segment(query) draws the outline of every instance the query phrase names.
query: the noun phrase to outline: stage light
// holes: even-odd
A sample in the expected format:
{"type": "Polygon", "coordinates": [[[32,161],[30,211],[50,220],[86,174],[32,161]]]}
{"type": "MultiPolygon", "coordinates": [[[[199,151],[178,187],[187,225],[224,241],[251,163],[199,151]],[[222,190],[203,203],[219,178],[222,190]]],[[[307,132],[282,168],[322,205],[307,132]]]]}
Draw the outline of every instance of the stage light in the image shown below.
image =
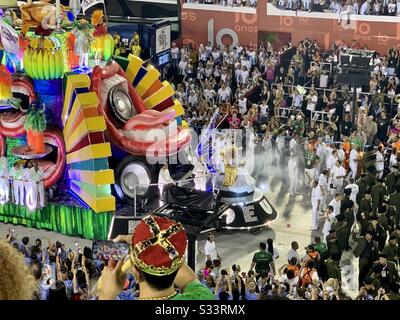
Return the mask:
{"type": "Polygon", "coordinates": [[[269,187],[267,180],[267,177],[263,175],[260,175],[256,177],[256,187],[262,191],[264,192],[268,191],[269,187]]]}
{"type": "Polygon", "coordinates": [[[260,184],[259,189],[263,191],[266,191],[267,189],[267,188],[266,184],[260,184]]]}

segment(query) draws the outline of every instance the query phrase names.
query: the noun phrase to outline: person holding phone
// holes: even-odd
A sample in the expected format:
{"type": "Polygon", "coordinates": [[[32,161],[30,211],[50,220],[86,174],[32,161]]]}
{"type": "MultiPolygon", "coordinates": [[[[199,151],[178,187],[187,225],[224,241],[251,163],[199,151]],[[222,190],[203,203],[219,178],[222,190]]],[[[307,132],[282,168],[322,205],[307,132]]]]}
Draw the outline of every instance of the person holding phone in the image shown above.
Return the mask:
{"type": "Polygon", "coordinates": [[[203,285],[198,281],[195,273],[184,261],[184,255],[186,250],[187,242],[186,234],[181,224],[163,217],[151,216],[150,215],[143,218],[135,230],[133,236],[118,236],[114,241],[124,241],[131,244],[131,255],[124,265],[124,260],[120,259],[115,267],[105,267],[99,280],[98,288],[99,290],[99,300],[113,300],[121,291],[124,285],[126,278],[126,273],[131,272],[140,286],[140,291],[139,300],[214,300],[214,296],[207,287],[203,285]],[[161,241],[168,240],[171,246],[168,252],[164,250],[154,250],[154,244],[150,241],[153,237],[157,237],[156,246],[161,241]],[[160,232],[171,228],[174,230],[173,237],[169,234],[165,233],[152,234],[149,230],[158,230],[160,232]],[[142,249],[139,257],[137,254],[137,250],[140,246],[142,249]],[[181,293],[177,293],[175,287],[179,288],[181,293]],[[141,247],[146,243],[146,248],[141,247]]]}

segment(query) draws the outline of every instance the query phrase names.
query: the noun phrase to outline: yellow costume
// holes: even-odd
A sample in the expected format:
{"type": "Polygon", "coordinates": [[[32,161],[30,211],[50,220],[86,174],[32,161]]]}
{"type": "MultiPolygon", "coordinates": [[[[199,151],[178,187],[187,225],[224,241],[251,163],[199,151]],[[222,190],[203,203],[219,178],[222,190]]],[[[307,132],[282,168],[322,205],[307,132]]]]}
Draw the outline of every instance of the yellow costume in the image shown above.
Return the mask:
{"type": "Polygon", "coordinates": [[[238,157],[238,149],[235,145],[231,145],[226,148],[221,154],[223,156],[224,164],[225,175],[223,185],[228,187],[234,185],[236,182],[238,174],[238,168],[239,164],[238,157]]]}
{"type": "Polygon", "coordinates": [[[139,57],[141,52],[141,48],[140,45],[132,45],[132,54],[139,57]]]}

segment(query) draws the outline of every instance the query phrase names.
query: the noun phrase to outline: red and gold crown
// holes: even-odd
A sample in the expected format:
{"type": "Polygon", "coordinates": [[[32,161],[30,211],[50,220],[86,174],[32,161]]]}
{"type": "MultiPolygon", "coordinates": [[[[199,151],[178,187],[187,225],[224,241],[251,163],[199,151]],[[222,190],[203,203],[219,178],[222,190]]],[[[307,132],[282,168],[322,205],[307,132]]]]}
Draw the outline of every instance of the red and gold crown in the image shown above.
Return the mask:
{"type": "Polygon", "coordinates": [[[139,269],[148,274],[158,276],[162,276],[171,274],[180,268],[184,262],[183,258],[186,250],[187,242],[186,233],[181,223],[170,220],[166,218],[154,216],[145,216],[136,228],[132,237],[130,256],[131,260],[139,269]]]}

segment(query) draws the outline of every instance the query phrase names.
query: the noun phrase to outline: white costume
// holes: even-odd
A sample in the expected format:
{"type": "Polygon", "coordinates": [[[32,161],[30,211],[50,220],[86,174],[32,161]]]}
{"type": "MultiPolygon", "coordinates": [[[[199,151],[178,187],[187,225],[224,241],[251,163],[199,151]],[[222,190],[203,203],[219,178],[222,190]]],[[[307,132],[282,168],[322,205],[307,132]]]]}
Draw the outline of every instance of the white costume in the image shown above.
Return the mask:
{"type": "Polygon", "coordinates": [[[15,169],[15,167],[12,167],[10,171],[10,176],[13,181],[13,185],[14,201],[16,205],[24,205],[24,184],[22,180],[23,178],[23,168],[15,169]]]}
{"type": "Polygon", "coordinates": [[[321,190],[321,210],[325,210],[326,208],[326,200],[328,189],[328,179],[325,175],[321,173],[319,177],[318,184],[320,186],[321,190]]]}
{"type": "Polygon", "coordinates": [[[34,203],[33,196],[33,179],[32,174],[34,169],[32,168],[24,168],[23,171],[23,180],[25,191],[25,203],[23,203],[31,209],[35,207],[32,206],[37,202],[35,201],[34,203]]]}
{"type": "Polygon", "coordinates": [[[159,174],[158,183],[158,187],[160,192],[161,198],[162,198],[164,187],[174,181],[170,175],[168,167],[163,166],[160,170],[159,174]]]}
{"type": "Polygon", "coordinates": [[[290,195],[295,195],[297,192],[297,187],[299,178],[299,174],[296,159],[293,157],[291,157],[288,162],[288,166],[289,186],[289,191],[290,195]]]}
{"type": "Polygon", "coordinates": [[[357,174],[358,161],[357,163],[358,156],[358,152],[353,148],[350,153],[349,161],[349,165],[351,170],[351,176],[355,181],[357,174]]]}
{"type": "Polygon", "coordinates": [[[193,172],[195,179],[194,178],[195,188],[196,190],[200,190],[205,191],[206,189],[207,178],[206,176],[207,170],[205,166],[201,161],[196,158],[196,161],[193,162],[194,167],[193,172]]]}
{"type": "Polygon", "coordinates": [[[328,205],[333,207],[333,213],[332,211],[333,217],[335,217],[340,214],[341,202],[342,201],[338,201],[334,198],[328,205]]]}
{"type": "Polygon", "coordinates": [[[359,206],[358,205],[356,200],[359,192],[359,187],[358,185],[353,183],[354,184],[350,184],[346,185],[345,189],[351,189],[350,200],[352,200],[354,204],[354,208],[353,209],[354,215],[356,215],[358,211],[359,206]]]}
{"type": "Polygon", "coordinates": [[[319,216],[318,209],[318,204],[322,199],[322,195],[321,188],[318,184],[317,186],[312,188],[311,196],[312,214],[312,227],[310,227],[314,230],[317,230],[318,228],[318,214],[319,216]]]}
{"type": "Polygon", "coordinates": [[[33,179],[32,186],[33,207],[38,209],[38,195],[39,197],[39,202],[40,208],[43,208],[45,203],[44,194],[45,194],[44,181],[44,173],[38,167],[38,171],[36,171],[33,167],[32,170],[32,181],[33,179]]]}
{"type": "Polygon", "coordinates": [[[210,256],[211,260],[215,260],[218,259],[218,255],[216,247],[215,241],[211,242],[207,240],[204,247],[204,253],[206,257],[206,261],[207,260],[207,256],[210,256]]]}
{"type": "Polygon", "coordinates": [[[344,167],[342,166],[338,166],[334,165],[331,172],[332,182],[334,189],[332,190],[332,194],[341,193],[343,188],[344,178],[346,175],[346,171],[344,167]],[[341,177],[343,178],[338,178],[341,177]]]}
{"type": "Polygon", "coordinates": [[[322,232],[323,234],[323,240],[326,244],[326,238],[329,234],[329,232],[331,229],[332,224],[335,220],[335,216],[334,212],[330,212],[332,213],[325,213],[326,220],[325,221],[322,232]]]}
{"type": "Polygon", "coordinates": [[[326,169],[330,170],[331,174],[332,172],[332,168],[336,165],[337,159],[332,155],[331,155],[327,158],[326,163],[326,169]]]}
{"type": "Polygon", "coordinates": [[[9,175],[8,162],[7,158],[3,156],[3,157],[0,158],[0,199],[3,200],[4,198],[4,202],[9,202],[9,195],[10,191],[9,182],[9,175]]]}
{"type": "Polygon", "coordinates": [[[376,163],[375,165],[377,173],[377,178],[380,179],[382,178],[384,170],[384,157],[382,153],[378,151],[376,154],[376,163]]]}

